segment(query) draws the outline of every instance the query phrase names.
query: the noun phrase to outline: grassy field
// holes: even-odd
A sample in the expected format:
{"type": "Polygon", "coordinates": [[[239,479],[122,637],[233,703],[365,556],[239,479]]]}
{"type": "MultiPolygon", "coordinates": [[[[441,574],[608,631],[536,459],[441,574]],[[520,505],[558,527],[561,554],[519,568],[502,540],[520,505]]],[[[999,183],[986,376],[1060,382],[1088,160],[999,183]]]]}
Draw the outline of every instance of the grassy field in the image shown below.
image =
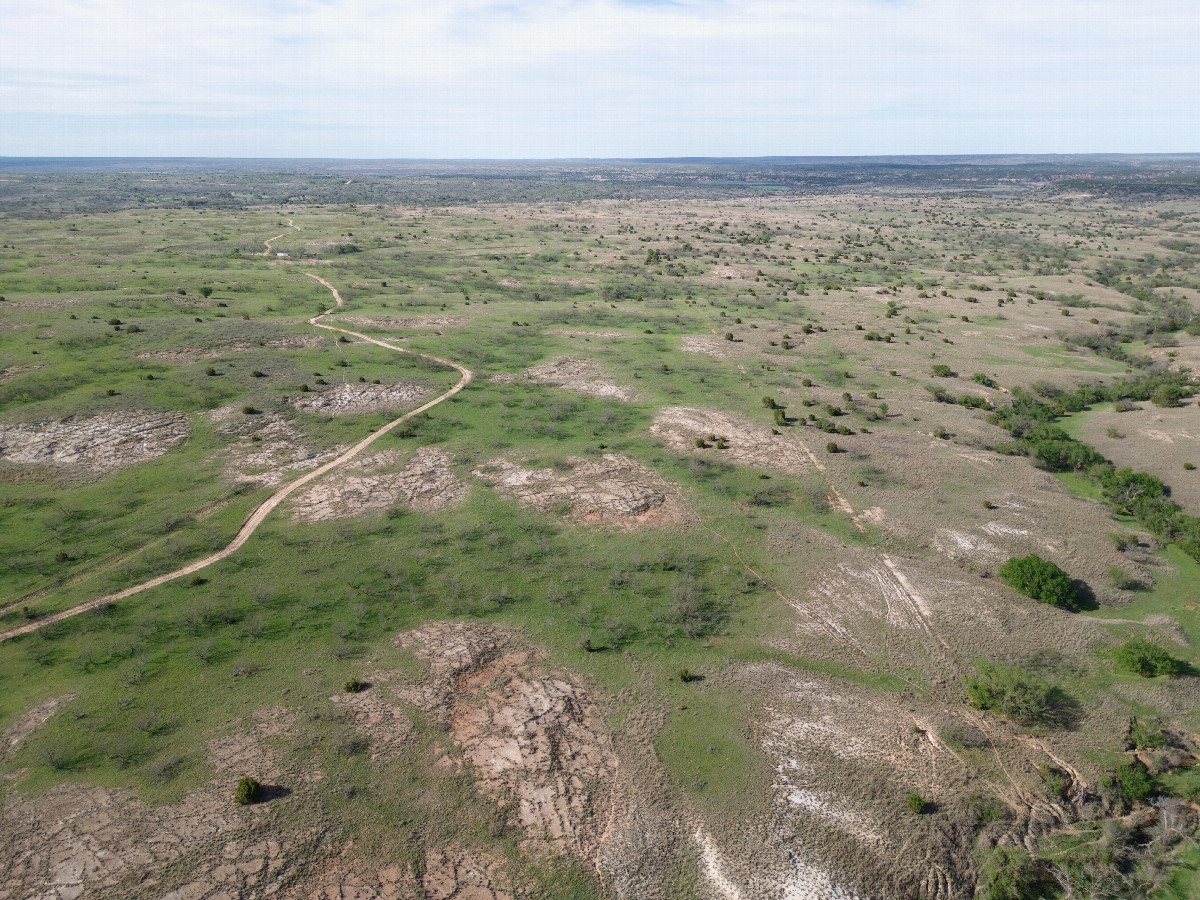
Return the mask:
{"type": "MultiPolygon", "coordinates": [[[[214,749],[245,740],[284,789],[235,832],[292,842],[280,886],[315,885],[322,867],[377,879],[384,859],[428,890],[441,854],[463,851],[534,896],[715,896],[716,884],[802,886],[797,860],[846,889],[927,897],[930,865],[945,875],[937,897],[968,897],[1002,832],[1021,840],[1050,771],[1074,772],[1044,837],[1048,855],[1074,826],[1155,809],[1113,787],[1130,717],[1159,723],[1189,753],[1199,724],[1193,676],[1142,678],[1113,667],[1112,647],[1143,634],[1200,668],[1199,566],[1178,547],[1146,539],[1119,550],[1105,534],[1141,530],[1134,519],[1113,516],[1083,474],[1047,475],[1031,459],[994,452],[1008,437],[987,415],[1019,388],[1044,392],[1125,377],[1128,356],[1158,351],[1130,337],[1189,303],[1137,297],[1145,254],[1159,253],[1173,290],[1195,293],[1195,256],[1162,251],[1186,202],[1090,205],[1049,197],[894,196],[496,202],[450,206],[296,202],[200,209],[156,207],[0,217],[0,535],[0,629],[27,624],[218,551],[273,491],[457,382],[455,370],[309,326],[333,301],[311,273],[331,282],[346,302],[328,322],[471,368],[465,390],[379,439],[368,451],[396,468],[437,450],[458,500],[425,506],[403,497],[317,522],[302,518],[295,494],[235,554],[201,572],[0,644],[0,725],[19,737],[0,759],[8,829],[33,820],[75,783],[101,788],[132,811],[201,809],[253,766],[214,749]],[[963,685],[982,659],[1023,666],[1071,698],[1070,717],[1033,723],[969,708],[963,685]],[[530,804],[472,744],[476,727],[498,745],[526,734],[550,767],[565,805],[566,835],[528,821],[530,804]],[[1095,597],[1094,610],[1070,614],[1020,596],[994,576],[1006,558],[1032,552],[1052,558],[1095,597]],[[449,621],[500,643],[442,685],[435,650],[396,639],[449,621]],[[507,732],[487,717],[514,684],[553,694],[555,682],[572,697],[554,723],[507,732]],[[154,416],[167,423],[161,445],[120,430],[154,416]],[[562,775],[608,754],[617,761],[608,777],[562,775]],[[369,718],[344,688],[353,677],[368,681],[369,718]],[[1129,591],[1106,580],[1115,566],[1143,580],[1129,591]],[[1074,340],[1111,329],[1104,356],[1074,340]],[[64,698],[36,728],[24,728],[31,709],[64,698]],[[408,724],[388,739],[385,707],[408,724]],[[906,797],[919,789],[928,806],[907,812],[906,797]],[[406,399],[371,405],[389,387],[406,399]],[[892,839],[911,829],[916,853],[892,839]],[[649,506],[622,513],[627,493],[649,506]]],[[[1145,890],[1154,853],[1157,897],[1187,897],[1195,874],[1194,821],[1171,843],[1149,819],[1124,833],[1129,891],[1145,890]]],[[[323,477],[351,501],[396,489],[383,462],[323,477]]],[[[1193,771],[1162,756],[1156,784],[1164,803],[1197,795],[1193,771]]],[[[185,861],[213,856],[202,841],[162,870],[163,887],[186,882],[185,861]]],[[[154,892],[123,871],[115,882],[132,897],[154,892]]],[[[1094,410],[1058,420],[1076,438],[1094,410]]]]}

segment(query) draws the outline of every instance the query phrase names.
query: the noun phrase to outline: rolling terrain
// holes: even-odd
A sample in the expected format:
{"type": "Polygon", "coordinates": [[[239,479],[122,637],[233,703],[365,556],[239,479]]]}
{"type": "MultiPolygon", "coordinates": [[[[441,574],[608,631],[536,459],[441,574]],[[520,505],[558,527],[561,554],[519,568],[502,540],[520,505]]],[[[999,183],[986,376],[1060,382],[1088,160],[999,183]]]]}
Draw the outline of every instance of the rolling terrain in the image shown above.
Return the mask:
{"type": "Polygon", "coordinates": [[[1125,161],[990,161],[978,169],[679,162],[348,172],[154,169],[59,174],[10,167],[0,188],[0,746],[0,898],[663,898],[828,900],[1195,896],[1199,888],[1200,422],[1192,370],[1200,356],[1200,208],[1186,160],[1163,172],[1125,161]],[[259,785],[255,803],[234,802],[242,778],[259,785]]]}

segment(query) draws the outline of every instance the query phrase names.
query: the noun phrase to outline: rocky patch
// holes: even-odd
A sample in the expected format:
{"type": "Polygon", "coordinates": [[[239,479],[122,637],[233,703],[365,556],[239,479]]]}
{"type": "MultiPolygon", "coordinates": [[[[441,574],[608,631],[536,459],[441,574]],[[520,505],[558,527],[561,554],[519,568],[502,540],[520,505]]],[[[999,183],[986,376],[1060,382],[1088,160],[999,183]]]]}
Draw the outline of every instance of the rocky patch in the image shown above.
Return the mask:
{"type": "Polygon", "coordinates": [[[426,315],[403,317],[377,316],[375,317],[351,315],[337,317],[331,320],[334,324],[343,323],[388,330],[395,329],[438,329],[463,325],[469,320],[466,316],[456,315],[426,315]]]}
{"type": "Polygon", "coordinates": [[[496,374],[489,379],[496,382],[517,383],[524,382],[555,386],[590,396],[627,401],[633,400],[636,395],[632,389],[617,385],[603,368],[592,359],[562,356],[524,370],[520,375],[496,374]]]}
{"type": "Polygon", "coordinates": [[[20,465],[48,465],[56,467],[72,467],[90,471],[113,471],[161,456],[188,437],[189,425],[187,416],[171,413],[121,412],[80,419],[72,417],[56,421],[0,425],[0,463],[20,465]]]}
{"type": "Polygon", "coordinates": [[[418,704],[442,712],[453,740],[473,770],[482,791],[498,803],[537,842],[568,850],[594,863],[610,801],[609,793],[618,763],[601,713],[584,687],[566,673],[547,670],[531,651],[517,646],[508,632],[460,623],[438,623],[401,636],[397,641],[430,663],[430,680],[412,697],[418,704]]]}
{"type": "Polygon", "coordinates": [[[200,360],[220,358],[231,354],[255,351],[265,347],[289,349],[310,349],[319,345],[323,339],[319,336],[307,335],[290,335],[276,339],[257,343],[237,342],[218,348],[150,351],[137,355],[138,359],[180,363],[193,363],[200,360]]]}
{"type": "Polygon", "coordinates": [[[572,515],[584,521],[621,525],[655,524],[681,521],[685,516],[684,506],[673,496],[669,484],[651,470],[631,459],[617,454],[605,454],[598,460],[570,456],[562,468],[530,469],[503,459],[497,459],[475,472],[475,476],[493,485],[499,492],[516,498],[522,505],[550,512],[561,504],[568,507],[572,515]]]}
{"type": "Polygon", "coordinates": [[[660,436],[671,449],[680,452],[714,455],[757,467],[778,469],[797,475],[824,470],[823,466],[803,442],[791,434],[772,434],[769,427],[757,425],[743,416],[709,409],[681,407],[665,407],[658,412],[651,427],[652,433],[660,436]],[[708,442],[712,436],[725,439],[726,449],[701,449],[696,446],[697,438],[708,442]]]}
{"type": "Polygon", "coordinates": [[[218,409],[209,414],[209,419],[221,435],[251,439],[231,445],[228,450],[229,457],[226,466],[227,475],[236,481],[267,485],[279,484],[290,474],[306,471],[338,456],[346,447],[338,446],[325,450],[317,450],[305,444],[303,435],[287,419],[272,413],[247,417],[238,407],[229,406],[218,409]]]}
{"type": "Polygon", "coordinates": [[[300,410],[335,415],[348,415],[395,411],[412,405],[425,398],[428,392],[425,388],[405,383],[382,385],[358,383],[344,383],[330,388],[301,393],[289,401],[291,405],[300,410]]]}
{"type": "Polygon", "coordinates": [[[449,454],[435,448],[419,448],[405,467],[397,470],[403,455],[400,451],[381,451],[359,460],[352,461],[311,488],[293,502],[293,517],[306,521],[321,521],[351,516],[384,509],[400,504],[422,511],[438,510],[459,504],[465,499],[469,487],[452,473],[449,454]]]}

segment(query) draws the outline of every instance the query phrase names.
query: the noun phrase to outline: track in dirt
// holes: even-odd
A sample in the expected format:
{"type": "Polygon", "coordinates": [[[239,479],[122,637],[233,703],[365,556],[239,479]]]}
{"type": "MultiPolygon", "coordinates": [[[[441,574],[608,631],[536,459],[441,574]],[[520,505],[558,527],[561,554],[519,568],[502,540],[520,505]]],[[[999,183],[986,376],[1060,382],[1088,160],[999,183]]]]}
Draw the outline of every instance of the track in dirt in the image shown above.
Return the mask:
{"type": "Polygon", "coordinates": [[[201,570],[228,557],[245,544],[272,511],[296,490],[351,460],[367,447],[405,421],[430,409],[461,391],[473,379],[473,372],[462,365],[446,359],[405,349],[361,333],[323,323],[319,321],[344,304],[337,289],[325,279],[310,273],[304,273],[326,287],[333,295],[336,305],[308,321],[315,327],[345,334],[393,351],[423,358],[457,370],[461,377],[455,385],[429,402],[400,416],[366,437],[335,459],[299,477],[282,487],[252,512],[239,529],[229,544],[216,553],[176,570],[115,593],[103,596],[1,633],[0,641],[33,632],[45,626],[129,597],[201,570]]]}

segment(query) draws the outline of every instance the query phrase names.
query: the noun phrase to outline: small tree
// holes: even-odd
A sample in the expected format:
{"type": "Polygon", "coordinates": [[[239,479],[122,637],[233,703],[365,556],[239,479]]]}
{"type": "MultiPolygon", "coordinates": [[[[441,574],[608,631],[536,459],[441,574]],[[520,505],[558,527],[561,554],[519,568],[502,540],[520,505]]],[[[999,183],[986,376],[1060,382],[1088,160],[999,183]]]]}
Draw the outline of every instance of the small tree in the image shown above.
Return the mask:
{"type": "Polygon", "coordinates": [[[262,797],[262,786],[257,780],[251,777],[245,776],[238,781],[235,791],[234,800],[239,805],[248,805],[256,803],[260,801],[262,797]]]}
{"type": "Polygon", "coordinates": [[[912,812],[918,815],[924,813],[926,804],[921,795],[917,792],[911,792],[906,799],[906,805],[912,812]]]}
{"type": "Polygon", "coordinates": [[[206,299],[210,297],[213,292],[213,288],[210,286],[204,286],[200,288],[200,294],[206,299]]]}
{"type": "Polygon", "coordinates": [[[954,373],[950,366],[943,364],[939,364],[931,366],[931,371],[934,376],[941,377],[954,377],[954,373]]]}

